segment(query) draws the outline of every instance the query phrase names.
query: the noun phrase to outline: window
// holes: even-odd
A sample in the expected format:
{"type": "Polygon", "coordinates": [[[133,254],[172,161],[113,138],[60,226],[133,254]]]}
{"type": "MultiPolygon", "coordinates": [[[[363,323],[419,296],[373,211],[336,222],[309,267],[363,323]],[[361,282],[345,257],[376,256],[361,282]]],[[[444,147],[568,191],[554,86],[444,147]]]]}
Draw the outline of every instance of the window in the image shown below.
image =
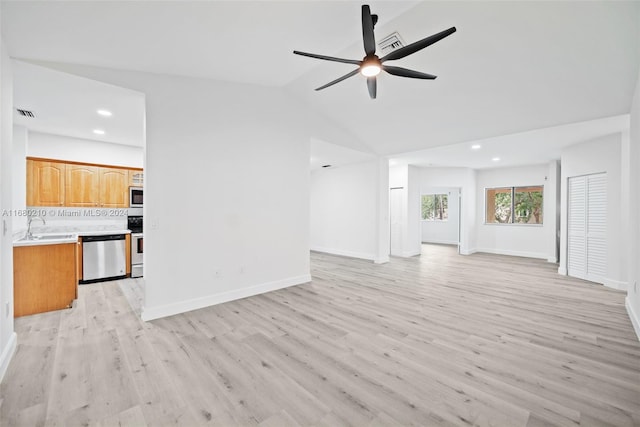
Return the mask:
{"type": "Polygon", "coordinates": [[[429,221],[448,221],[448,196],[445,194],[432,194],[430,195],[422,195],[422,219],[429,221]]]}
{"type": "Polygon", "coordinates": [[[528,186],[524,187],[490,188],[486,190],[486,210],[485,223],[526,224],[543,224],[543,186],[528,186]]]}

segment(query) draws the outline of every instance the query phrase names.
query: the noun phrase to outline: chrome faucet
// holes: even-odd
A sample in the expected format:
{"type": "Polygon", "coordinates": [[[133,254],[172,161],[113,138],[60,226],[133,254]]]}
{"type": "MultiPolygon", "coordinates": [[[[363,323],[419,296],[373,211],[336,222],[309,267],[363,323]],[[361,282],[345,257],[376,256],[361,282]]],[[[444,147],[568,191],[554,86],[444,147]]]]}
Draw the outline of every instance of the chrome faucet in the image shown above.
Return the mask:
{"type": "Polygon", "coordinates": [[[28,239],[32,239],[33,237],[31,230],[31,226],[32,222],[34,219],[38,219],[42,221],[43,225],[46,225],[46,221],[42,217],[38,216],[34,217],[29,217],[28,220],[28,225],[26,237],[28,239]]]}

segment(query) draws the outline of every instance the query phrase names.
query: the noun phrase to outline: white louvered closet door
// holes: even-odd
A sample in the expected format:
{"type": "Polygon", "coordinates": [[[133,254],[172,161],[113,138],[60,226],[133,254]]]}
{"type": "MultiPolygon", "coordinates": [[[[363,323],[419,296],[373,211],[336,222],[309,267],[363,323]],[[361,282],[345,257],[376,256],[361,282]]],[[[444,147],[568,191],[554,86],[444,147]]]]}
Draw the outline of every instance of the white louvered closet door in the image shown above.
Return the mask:
{"type": "Polygon", "coordinates": [[[603,283],[606,273],[606,229],[607,213],[606,174],[595,174],[591,175],[570,178],[568,186],[568,254],[567,260],[568,274],[572,276],[596,282],[603,283]]]}

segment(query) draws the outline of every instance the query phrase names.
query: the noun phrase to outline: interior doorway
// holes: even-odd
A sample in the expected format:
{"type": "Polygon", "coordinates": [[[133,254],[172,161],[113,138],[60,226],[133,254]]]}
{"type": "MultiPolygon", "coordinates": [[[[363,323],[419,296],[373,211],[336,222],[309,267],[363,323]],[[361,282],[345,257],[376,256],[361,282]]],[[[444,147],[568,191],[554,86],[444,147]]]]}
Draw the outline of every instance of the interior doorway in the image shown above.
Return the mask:
{"type": "Polygon", "coordinates": [[[421,217],[420,236],[422,244],[433,244],[456,245],[458,254],[460,253],[461,237],[461,207],[462,203],[461,194],[461,188],[457,187],[423,187],[421,190],[421,217]]]}

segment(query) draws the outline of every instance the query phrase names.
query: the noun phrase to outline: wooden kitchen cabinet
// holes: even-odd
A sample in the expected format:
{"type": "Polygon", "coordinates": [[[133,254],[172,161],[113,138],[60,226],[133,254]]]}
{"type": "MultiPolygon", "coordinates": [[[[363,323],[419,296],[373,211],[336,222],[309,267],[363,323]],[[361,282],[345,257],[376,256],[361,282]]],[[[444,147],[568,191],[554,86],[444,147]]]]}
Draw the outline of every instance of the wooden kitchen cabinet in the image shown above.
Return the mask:
{"type": "Polygon", "coordinates": [[[107,208],[124,208],[128,207],[128,170],[124,169],[108,168],[100,168],[100,206],[107,208]]]}
{"type": "Polygon", "coordinates": [[[47,245],[19,246],[13,248],[14,292],[14,317],[17,317],[71,307],[73,300],[77,298],[76,257],[76,242],[71,243],[47,245]]]}
{"type": "Polygon", "coordinates": [[[100,200],[100,167],[77,164],[66,164],[66,172],[65,185],[66,185],[64,206],[73,207],[94,207],[99,206],[100,200]]]}
{"type": "Polygon", "coordinates": [[[66,165],[63,163],[35,160],[28,159],[27,162],[27,206],[64,206],[65,200],[65,179],[66,165]]]}
{"type": "Polygon", "coordinates": [[[99,165],[34,158],[27,158],[27,206],[53,206],[80,207],[127,208],[129,204],[129,186],[143,186],[143,170],[113,167],[99,165]]]}
{"type": "Polygon", "coordinates": [[[138,187],[143,187],[144,183],[144,172],[141,170],[134,169],[130,169],[128,172],[128,184],[129,186],[138,187]]]}

